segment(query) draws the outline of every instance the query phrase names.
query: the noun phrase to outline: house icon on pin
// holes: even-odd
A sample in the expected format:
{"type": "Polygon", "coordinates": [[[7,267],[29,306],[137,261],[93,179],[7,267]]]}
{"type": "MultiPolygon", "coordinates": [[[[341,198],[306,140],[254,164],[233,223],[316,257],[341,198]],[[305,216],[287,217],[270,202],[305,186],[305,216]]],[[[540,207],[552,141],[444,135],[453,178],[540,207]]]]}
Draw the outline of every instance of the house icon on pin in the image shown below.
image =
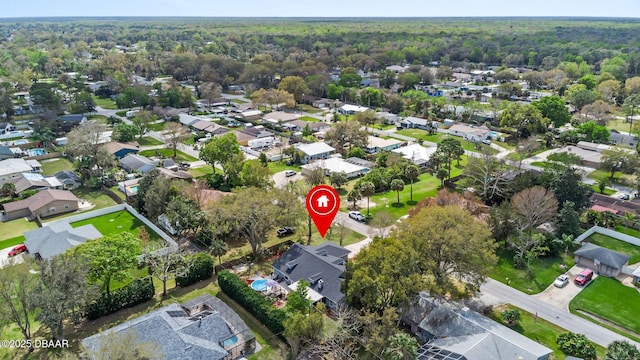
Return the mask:
{"type": "Polygon", "coordinates": [[[323,208],[327,208],[328,206],[329,199],[326,195],[322,195],[317,199],[317,203],[318,207],[323,208]]]}

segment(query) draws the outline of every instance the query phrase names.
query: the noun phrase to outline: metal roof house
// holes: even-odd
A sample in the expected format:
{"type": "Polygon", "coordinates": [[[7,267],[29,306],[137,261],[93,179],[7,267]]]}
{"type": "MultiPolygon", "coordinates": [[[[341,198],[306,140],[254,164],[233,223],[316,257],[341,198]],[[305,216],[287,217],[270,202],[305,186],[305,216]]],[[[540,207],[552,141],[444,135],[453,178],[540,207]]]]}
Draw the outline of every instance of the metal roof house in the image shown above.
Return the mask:
{"type": "Polygon", "coordinates": [[[244,322],[232,309],[219,299],[210,295],[203,295],[182,304],[174,303],[111,328],[101,333],[96,334],[80,341],[84,348],[91,351],[99,347],[102,334],[134,332],[139,342],[154,343],[164,359],[187,359],[228,360],[244,358],[256,351],[257,345],[253,334],[244,322]]]}
{"type": "Polygon", "coordinates": [[[295,147],[298,150],[304,153],[302,160],[302,162],[306,164],[313,160],[324,159],[328,159],[331,154],[335,153],[336,149],[329,145],[323,142],[314,142],[316,143],[304,144],[296,144],[295,147]]]}
{"type": "Polygon", "coordinates": [[[421,292],[411,307],[402,315],[402,321],[410,327],[412,332],[418,335],[422,345],[418,351],[417,360],[513,360],[517,359],[528,360],[547,360],[552,351],[544,346],[464,306],[433,298],[429,294],[421,292]]]}
{"type": "Polygon", "coordinates": [[[271,265],[275,275],[289,286],[302,279],[310,283],[309,288],[322,296],[322,300],[329,309],[336,310],[343,301],[344,295],[340,289],[341,284],[344,279],[345,264],[350,251],[332,242],[326,242],[317,246],[307,246],[295,243],[271,265]]]}

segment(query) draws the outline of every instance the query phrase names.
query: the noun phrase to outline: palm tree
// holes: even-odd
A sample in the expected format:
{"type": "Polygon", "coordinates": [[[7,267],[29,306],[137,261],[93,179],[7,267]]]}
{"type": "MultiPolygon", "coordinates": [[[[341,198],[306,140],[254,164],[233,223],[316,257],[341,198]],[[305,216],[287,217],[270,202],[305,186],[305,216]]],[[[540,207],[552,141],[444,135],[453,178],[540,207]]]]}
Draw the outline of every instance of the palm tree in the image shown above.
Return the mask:
{"type": "Polygon", "coordinates": [[[397,193],[397,201],[398,205],[400,203],[399,198],[399,192],[403,190],[405,185],[403,180],[399,179],[395,179],[391,181],[390,186],[391,190],[396,191],[397,193]]]}
{"type": "Polygon", "coordinates": [[[210,246],[210,250],[212,255],[218,257],[219,261],[219,264],[221,264],[221,256],[225,255],[227,253],[228,247],[227,245],[223,240],[219,239],[214,239],[216,240],[213,240],[210,246]]]}
{"type": "Polygon", "coordinates": [[[358,187],[354,187],[347,195],[347,200],[351,202],[353,202],[353,208],[356,209],[356,202],[362,198],[362,195],[360,190],[358,187]]]}
{"type": "Polygon", "coordinates": [[[367,216],[371,215],[370,214],[370,197],[375,194],[375,186],[372,182],[366,181],[359,186],[362,196],[366,196],[367,198],[367,216]]]}
{"type": "Polygon", "coordinates": [[[573,242],[574,238],[573,235],[562,234],[562,238],[560,239],[557,238],[552,241],[556,243],[557,243],[564,247],[564,256],[563,261],[562,268],[566,268],[566,260],[568,253],[569,247],[573,242]]]}
{"type": "Polygon", "coordinates": [[[417,340],[408,334],[402,332],[398,332],[389,338],[389,346],[384,352],[384,359],[393,360],[411,360],[416,359],[418,349],[418,345],[417,340]]]}
{"type": "Polygon", "coordinates": [[[419,168],[415,165],[408,165],[405,169],[405,176],[410,182],[410,201],[413,201],[412,194],[412,189],[414,181],[418,178],[420,172],[419,168]]]}

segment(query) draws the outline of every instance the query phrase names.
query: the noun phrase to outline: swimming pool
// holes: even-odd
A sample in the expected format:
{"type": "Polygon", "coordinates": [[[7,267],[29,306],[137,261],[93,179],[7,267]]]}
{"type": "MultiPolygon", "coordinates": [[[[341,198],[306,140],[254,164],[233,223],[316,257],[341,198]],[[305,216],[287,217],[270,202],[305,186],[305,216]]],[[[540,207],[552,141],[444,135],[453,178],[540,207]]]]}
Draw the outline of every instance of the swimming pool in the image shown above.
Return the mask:
{"type": "Polygon", "coordinates": [[[235,335],[223,341],[222,345],[226,348],[226,347],[230,347],[234,345],[238,342],[238,337],[235,335]]]}
{"type": "Polygon", "coordinates": [[[25,150],[28,156],[38,156],[47,154],[46,150],[40,148],[37,148],[33,149],[29,149],[25,150]]]}
{"type": "Polygon", "coordinates": [[[15,145],[23,145],[28,143],[28,140],[22,139],[17,139],[19,140],[14,140],[13,143],[15,145]]]}
{"type": "Polygon", "coordinates": [[[251,283],[251,288],[257,291],[263,291],[267,289],[267,280],[265,279],[257,279],[251,283]]]}

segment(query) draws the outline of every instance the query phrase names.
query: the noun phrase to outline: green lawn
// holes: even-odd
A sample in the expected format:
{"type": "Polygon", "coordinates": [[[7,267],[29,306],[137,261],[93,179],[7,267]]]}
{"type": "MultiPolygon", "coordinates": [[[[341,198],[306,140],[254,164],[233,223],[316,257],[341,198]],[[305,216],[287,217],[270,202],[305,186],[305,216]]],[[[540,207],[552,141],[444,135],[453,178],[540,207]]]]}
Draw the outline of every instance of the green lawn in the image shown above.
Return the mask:
{"type": "MultiPolygon", "coordinates": [[[[557,347],[556,339],[559,334],[567,332],[567,330],[545,320],[540,318],[536,319],[535,315],[509,304],[494,308],[492,312],[488,316],[499,323],[504,324],[501,314],[502,311],[509,309],[515,309],[519,311],[521,316],[520,320],[511,329],[530,339],[535,341],[551,349],[556,359],[563,359],[567,356],[557,347]]],[[[600,346],[596,345],[597,355],[599,359],[604,359],[606,349],[600,346]]]]}
{"type": "MultiPolygon", "coordinates": [[[[561,268],[562,261],[562,257],[546,257],[540,258],[531,264],[531,269],[529,273],[524,269],[516,269],[513,264],[513,253],[501,248],[497,250],[498,260],[497,264],[489,276],[494,279],[521,291],[530,294],[535,294],[542,291],[552,284],[556,277],[564,273],[566,270],[561,268]]],[[[572,267],[574,263],[572,256],[567,256],[567,263],[568,268],[572,267]]]]}
{"type": "Polygon", "coordinates": [[[66,170],[73,170],[73,165],[68,159],[60,157],[62,158],[56,158],[44,160],[40,160],[43,175],[52,175],[59,171],[66,170]]]}
{"type": "Polygon", "coordinates": [[[612,119],[608,121],[607,126],[608,128],[618,130],[618,131],[629,132],[630,130],[630,124],[624,119],[612,119]]]}
{"type": "Polygon", "coordinates": [[[103,115],[95,114],[97,115],[91,115],[90,114],[89,119],[102,124],[107,124],[107,116],[103,115]]]}
{"type": "Polygon", "coordinates": [[[166,126],[167,122],[161,121],[163,122],[157,122],[153,123],[148,126],[148,129],[154,131],[160,131],[164,130],[165,126],[166,126]]]}
{"type": "Polygon", "coordinates": [[[287,170],[293,170],[297,172],[300,172],[301,170],[299,166],[292,166],[286,165],[286,162],[280,161],[276,161],[274,162],[269,162],[268,165],[269,172],[272,174],[287,170]]]}
{"type": "Polygon", "coordinates": [[[82,187],[72,191],[78,198],[83,199],[95,205],[91,210],[94,210],[111,206],[116,205],[116,203],[110,197],[98,190],[86,187],[82,187]]]}
{"type": "MultiPolygon", "coordinates": [[[[396,132],[396,133],[401,135],[413,137],[417,139],[422,139],[426,141],[425,136],[429,135],[429,132],[421,129],[403,129],[396,132]]],[[[438,133],[434,135],[433,136],[441,135],[442,134],[438,133]]],[[[431,140],[427,140],[430,141],[435,142],[437,141],[431,140]]]]}
{"type": "Polygon", "coordinates": [[[613,184],[627,185],[635,183],[635,175],[624,174],[619,171],[615,172],[613,178],[610,178],[611,172],[598,169],[590,173],[587,177],[591,179],[595,179],[596,180],[604,178],[609,178],[613,184]]]}
{"type": "Polygon", "coordinates": [[[13,247],[16,245],[24,243],[25,239],[26,238],[22,235],[14,237],[3,240],[0,241],[0,249],[4,249],[13,247]]]}
{"type": "Polygon", "coordinates": [[[300,120],[308,122],[318,122],[321,121],[313,117],[307,116],[302,116],[298,119],[300,120]]]}
{"type": "Polygon", "coordinates": [[[72,227],[76,228],[84,225],[91,224],[105,236],[110,234],[119,233],[126,231],[131,232],[137,236],[141,227],[146,227],[146,228],[151,240],[159,240],[161,237],[149,228],[127,211],[123,210],[123,211],[116,212],[88,219],[72,223],[71,224],[72,227]]]}
{"type": "Polygon", "coordinates": [[[205,166],[194,168],[190,168],[187,172],[194,176],[193,177],[197,178],[205,176],[213,173],[213,170],[211,166],[207,165],[205,166]]]}
{"type": "Polygon", "coordinates": [[[234,98],[235,99],[231,99],[231,102],[239,104],[249,103],[251,101],[247,100],[234,98]]]}
{"type": "Polygon", "coordinates": [[[136,140],[141,146],[150,146],[161,145],[164,143],[152,137],[150,137],[146,136],[136,140]]]}
{"type": "MultiPolygon", "coordinates": [[[[25,218],[17,219],[5,222],[0,222],[0,244],[7,239],[13,238],[17,236],[21,236],[24,232],[38,228],[37,224],[33,221],[29,222],[24,219],[25,218]]],[[[9,246],[4,246],[3,248],[9,246]]]]}
{"type": "Polygon", "coordinates": [[[115,110],[118,108],[117,107],[114,101],[113,101],[109,98],[100,98],[94,95],[93,98],[97,106],[98,106],[104,109],[111,110],[115,110]]]}
{"type": "Polygon", "coordinates": [[[319,109],[307,104],[304,104],[300,106],[300,107],[303,112],[311,113],[314,114],[319,113],[324,111],[324,109],[319,109]]]}
{"type": "MultiPolygon", "coordinates": [[[[148,157],[155,157],[157,152],[161,153],[163,158],[173,158],[173,149],[150,149],[148,150],[144,150],[139,152],[139,154],[148,157]]],[[[180,162],[184,161],[189,162],[197,161],[198,159],[183,152],[179,150],[177,150],[175,161],[180,162]]]]}
{"type": "Polygon", "coordinates": [[[631,257],[628,264],[633,264],[640,261],[640,247],[625,242],[599,233],[594,233],[585,240],[586,241],[605,248],[625,254],[631,257]]]}
{"type": "MultiPolygon", "coordinates": [[[[605,188],[604,193],[606,195],[610,196],[616,193],[617,191],[613,189],[609,188],[605,188]]],[[[599,189],[598,185],[592,185],[592,188],[595,193],[600,193],[600,189],[599,189]]],[[[534,165],[534,163],[531,164],[534,165]]]]}
{"type": "MultiPolygon", "coordinates": [[[[570,311],[575,314],[580,310],[596,315],[640,335],[640,322],[637,315],[640,311],[640,295],[636,288],[625,286],[615,279],[599,276],[589,285],[584,289],[570,302],[569,307],[570,311]]],[[[594,322],[593,318],[585,317],[594,322]]]]}

